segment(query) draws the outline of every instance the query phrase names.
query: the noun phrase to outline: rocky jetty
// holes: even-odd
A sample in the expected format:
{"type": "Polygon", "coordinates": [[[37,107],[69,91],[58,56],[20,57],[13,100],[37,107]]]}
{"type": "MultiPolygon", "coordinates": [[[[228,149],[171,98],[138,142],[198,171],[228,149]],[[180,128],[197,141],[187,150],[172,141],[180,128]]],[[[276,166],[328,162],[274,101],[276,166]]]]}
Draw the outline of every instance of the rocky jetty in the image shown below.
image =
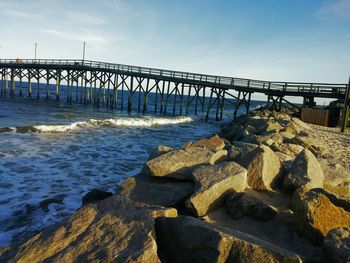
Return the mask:
{"type": "Polygon", "coordinates": [[[84,206],[61,223],[48,228],[25,242],[0,249],[0,262],[350,262],[349,230],[350,226],[350,199],[345,187],[349,181],[334,180],[323,162],[327,155],[327,147],[315,141],[313,129],[288,113],[262,110],[241,117],[235,122],[222,128],[219,134],[193,142],[185,143],[179,150],[164,146],[159,146],[151,152],[141,174],[128,178],[114,195],[95,191],[84,197],[84,206]]]}

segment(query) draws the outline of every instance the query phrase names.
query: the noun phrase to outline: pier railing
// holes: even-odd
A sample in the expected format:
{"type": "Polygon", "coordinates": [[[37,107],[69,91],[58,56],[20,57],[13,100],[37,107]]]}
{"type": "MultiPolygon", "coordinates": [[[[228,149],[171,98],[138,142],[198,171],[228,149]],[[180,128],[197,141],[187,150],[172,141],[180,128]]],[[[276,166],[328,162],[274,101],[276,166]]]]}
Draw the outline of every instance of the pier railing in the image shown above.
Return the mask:
{"type": "Polygon", "coordinates": [[[57,59],[0,59],[0,65],[12,65],[17,67],[36,66],[38,67],[43,66],[49,67],[54,66],[79,68],[101,70],[111,70],[127,74],[143,75],[158,78],[169,78],[180,81],[195,82],[203,85],[235,90],[239,89],[268,94],[273,93],[279,93],[285,95],[292,95],[307,96],[307,94],[314,96],[322,97],[339,98],[345,95],[347,84],[321,83],[291,82],[269,81],[249,79],[230,77],[193,73],[144,67],[87,60],[57,59]]]}

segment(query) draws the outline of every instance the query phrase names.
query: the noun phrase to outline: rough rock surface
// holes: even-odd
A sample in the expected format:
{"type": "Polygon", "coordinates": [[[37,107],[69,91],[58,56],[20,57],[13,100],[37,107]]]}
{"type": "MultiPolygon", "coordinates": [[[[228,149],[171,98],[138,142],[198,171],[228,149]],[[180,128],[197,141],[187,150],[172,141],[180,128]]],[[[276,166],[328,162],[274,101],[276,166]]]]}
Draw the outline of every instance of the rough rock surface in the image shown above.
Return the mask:
{"type": "Polygon", "coordinates": [[[153,176],[160,177],[164,176],[182,180],[183,179],[190,179],[193,170],[200,165],[207,164],[214,164],[222,158],[227,155],[227,151],[223,150],[216,152],[210,151],[209,149],[201,147],[187,147],[189,148],[175,150],[168,152],[148,161],[147,162],[144,168],[144,173],[149,174],[153,176]]]}
{"type": "Polygon", "coordinates": [[[237,159],[236,161],[248,170],[248,184],[252,189],[259,190],[272,190],[277,181],[281,171],[281,163],[277,155],[268,147],[264,145],[260,145],[260,146],[242,158],[237,159]]]}
{"type": "Polygon", "coordinates": [[[293,189],[301,187],[308,189],[317,188],[323,188],[323,183],[324,177],[322,168],[316,157],[309,150],[305,149],[296,157],[293,163],[289,173],[284,179],[283,186],[287,189],[293,189]]]}
{"type": "Polygon", "coordinates": [[[245,190],[247,186],[247,170],[235,162],[228,162],[212,166],[207,166],[196,169],[193,173],[193,179],[195,183],[193,194],[186,202],[186,207],[190,209],[196,216],[204,216],[210,211],[214,210],[223,205],[228,195],[234,191],[240,192],[245,190]]]}
{"type": "Polygon", "coordinates": [[[329,231],[335,228],[347,227],[350,226],[350,213],[340,207],[334,205],[327,197],[327,196],[317,191],[312,190],[306,191],[299,189],[294,193],[292,203],[292,210],[294,211],[295,223],[297,231],[308,239],[313,245],[321,245],[325,236],[327,235],[329,231]]]}
{"type": "Polygon", "coordinates": [[[166,216],[177,217],[177,210],[172,208],[151,207],[141,203],[135,203],[121,196],[113,196],[95,204],[85,206],[65,221],[41,232],[25,243],[6,250],[0,256],[0,262],[117,262],[160,262],[157,253],[157,245],[155,240],[154,225],[154,218],[161,216],[166,216]]]}
{"type": "Polygon", "coordinates": [[[232,219],[238,219],[244,216],[248,216],[258,221],[269,221],[273,219],[276,215],[276,211],[272,208],[266,204],[255,197],[246,193],[242,192],[243,193],[235,193],[228,197],[226,201],[226,211],[232,219]]]}
{"type": "Polygon", "coordinates": [[[327,235],[324,241],[323,246],[326,252],[332,261],[332,262],[337,263],[341,263],[350,262],[350,228],[338,228],[330,231],[327,235]]]}
{"type": "Polygon", "coordinates": [[[161,155],[173,150],[173,148],[166,146],[161,145],[159,146],[158,146],[151,150],[151,151],[149,155],[148,160],[154,159],[155,158],[161,155]]]}
{"type": "Polygon", "coordinates": [[[301,262],[301,259],[294,253],[276,246],[247,234],[221,227],[215,226],[194,218],[185,216],[181,216],[172,219],[164,218],[160,218],[156,219],[156,231],[160,257],[165,262],[181,262],[185,263],[190,262],[242,262],[246,263],[255,262],[301,262]]]}
{"type": "Polygon", "coordinates": [[[105,199],[113,195],[111,192],[108,192],[97,189],[93,189],[93,190],[89,192],[85,195],[82,198],[82,202],[83,206],[88,204],[97,202],[105,199]]]}
{"type": "Polygon", "coordinates": [[[171,206],[175,207],[179,205],[183,202],[192,194],[193,188],[193,182],[181,181],[169,178],[159,178],[148,176],[144,176],[140,176],[130,177],[122,183],[121,189],[119,193],[125,196],[134,201],[143,202],[152,205],[156,205],[168,207],[171,206]]]}
{"type": "Polygon", "coordinates": [[[214,135],[208,139],[202,139],[197,141],[190,146],[193,147],[204,147],[212,151],[216,152],[224,149],[225,145],[225,143],[218,135],[214,135]]]}

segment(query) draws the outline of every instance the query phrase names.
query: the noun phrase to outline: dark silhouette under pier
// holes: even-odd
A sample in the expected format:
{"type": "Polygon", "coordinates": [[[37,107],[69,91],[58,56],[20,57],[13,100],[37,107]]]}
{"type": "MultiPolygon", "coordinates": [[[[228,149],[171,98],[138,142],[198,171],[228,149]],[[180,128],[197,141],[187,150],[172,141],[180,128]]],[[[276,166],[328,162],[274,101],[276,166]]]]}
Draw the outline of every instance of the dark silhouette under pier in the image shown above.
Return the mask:
{"type": "Polygon", "coordinates": [[[348,94],[349,84],[311,83],[264,81],[258,80],[200,74],[134,66],[84,60],[44,59],[37,60],[29,59],[2,59],[0,63],[1,87],[1,95],[40,97],[44,93],[47,99],[65,100],[70,103],[74,101],[113,108],[123,108],[125,102],[128,111],[132,110],[133,97],[138,96],[137,104],[138,111],[147,112],[148,96],[151,92],[155,94],[155,100],[154,113],[166,114],[171,106],[174,115],[188,114],[189,107],[194,106],[196,115],[199,107],[206,114],[207,120],[211,111],[215,111],[216,120],[221,120],[225,107],[233,107],[235,119],[239,107],[244,107],[249,112],[252,93],[266,94],[269,108],[281,109],[283,102],[295,107],[300,108],[285,98],[289,96],[303,98],[304,106],[313,107],[315,98],[330,98],[344,101],[346,93],[348,94]],[[52,97],[49,84],[55,81],[55,93],[52,97]],[[66,85],[64,98],[62,98],[61,85],[66,85]],[[33,94],[32,83],[37,84],[36,94],[33,94]],[[40,90],[40,84],[46,83],[46,90],[40,90]],[[171,96],[173,105],[168,105],[171,96]],[[125,93],[128,101],[123,102],[125,93]],[[124,96],[117,97],[120,91],[124,96]],[[24,87],[23,82],[27,82],[28,86],[24,87]],[[19,86],[14,84],[19,81],[19,86]]]}

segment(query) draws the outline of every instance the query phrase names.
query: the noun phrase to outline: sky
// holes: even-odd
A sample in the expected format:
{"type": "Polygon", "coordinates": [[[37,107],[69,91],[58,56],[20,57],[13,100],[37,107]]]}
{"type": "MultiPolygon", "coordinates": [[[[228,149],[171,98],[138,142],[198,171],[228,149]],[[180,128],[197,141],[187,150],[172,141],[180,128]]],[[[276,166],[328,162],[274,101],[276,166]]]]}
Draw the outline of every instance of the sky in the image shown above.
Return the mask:
{"type": "Polygon", "coordinates": [[[350,72],[350,0],[156,0],[87,0],[83,1],[61,0],[0,0],[0,58],[34,58],[34,45],[38,42],[38,58],[58,58],[81,59],[84,40],[86,43],[86,59],[142,66],[265,80],[318,82],[347,83],[350,72]]]}

